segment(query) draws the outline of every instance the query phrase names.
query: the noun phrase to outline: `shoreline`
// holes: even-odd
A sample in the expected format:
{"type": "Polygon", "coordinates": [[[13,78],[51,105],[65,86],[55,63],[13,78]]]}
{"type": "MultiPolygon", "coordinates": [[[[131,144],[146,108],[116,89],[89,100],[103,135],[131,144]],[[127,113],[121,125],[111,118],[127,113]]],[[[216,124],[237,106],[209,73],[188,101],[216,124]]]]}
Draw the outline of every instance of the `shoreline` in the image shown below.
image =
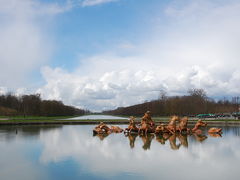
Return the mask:
{"type": "MultiPolygon", "coordinates": [[[[52,125],[95,125],[101,123],[99,122],[103,122],[106,124],[117,124],[121,125],[125,124],[129,124],[129,120],[101,120],[98,119],[94,120],[34,120],[8,120],[0,121],[0,126],[9,125],[52,125]]],[[[202,120],[208,123],[210,125],[240,125],[240,121],[238,120],[202,120]]],[[[157,125],[161,123],[167,124],[168,122],[168,120],[155,120],[155,122],[157,125]]],[[[197,120],[191,120],[187,123],[190,125],[194,125],[195,124],[197,120]]],[[[140,121],[136,121],[136,123],[140,123],[140,121]]]]}

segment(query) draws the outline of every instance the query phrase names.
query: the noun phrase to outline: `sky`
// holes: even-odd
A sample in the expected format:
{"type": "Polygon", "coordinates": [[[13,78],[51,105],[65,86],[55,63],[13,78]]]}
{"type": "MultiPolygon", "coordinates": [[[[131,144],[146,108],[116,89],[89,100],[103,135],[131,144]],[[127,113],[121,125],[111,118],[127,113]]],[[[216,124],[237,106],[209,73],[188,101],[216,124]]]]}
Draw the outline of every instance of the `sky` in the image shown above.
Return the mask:
{"type": "Polygon", "coordinates": [[[66,104],[94,111],[107,110],[140,103],[158,98],[161,91],[165,91],[169,95],[183,95],[193,88],[203,88],[209,97],[221,97],[240,96],[240,0],[234,0],[103,0],[0,0],[0,93],[12,92],[18,95],[36,93],[40,93],[42,98],[59,100],[66,104]]]}

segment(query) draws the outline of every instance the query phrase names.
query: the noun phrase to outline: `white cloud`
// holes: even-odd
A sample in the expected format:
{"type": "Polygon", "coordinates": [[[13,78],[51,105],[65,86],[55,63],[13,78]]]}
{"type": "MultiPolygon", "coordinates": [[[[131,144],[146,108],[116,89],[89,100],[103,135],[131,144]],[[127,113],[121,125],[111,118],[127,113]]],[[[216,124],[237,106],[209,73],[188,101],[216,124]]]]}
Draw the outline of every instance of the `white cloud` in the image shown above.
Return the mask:
{"type": "Polygon", "coordinates": [[[0,96],[2,94],[6,94],[7,92],[7,88],[5,87],[0,87],[0,96]]]}
{"type": "MultiPolygon", "coordinates": [[[[89,57],[80,59],[79,65],[73,72],[68,72],[61,68],[44,67],[41,72],[46,84],[36,90],[46,99],[61,99],[64,103],[97,111],[135,104],[157,98],[161,89],[165,90],[171,95],[178,95],[185,94],[189,88],[202,88],[206,90],[209,96],[221,96],[240,95],[239,87],[240,73],[239,68],[240,48],[240,20],[240,3],[236,1],[223,1],[219,4],[215,1],[174,1],[165,8],[164,15],[153,17],[151,30],[146,28],[147,39],[136,45],[129,40],[122,40],[119,44],[112,47],[106,47],[108,53],[96,54],[89,57]],[[168,20],[163,24],[158,17],[168,20]]],[[[15,0],[7,1],[0,0],[0,54],[1,64],[0,69],[1,73],[0,86],[17,87],[22,86],[24,80],[29,73],[46,64],[51,54],[53,47],[51,39],[45,29],[49,22],[44,20],[57,14],[70,10],[74,5],[73,1],[66,1],[66,4],[61,5],[53,3],[42,3],[30,0],[19,1],[15,0]]],[[[87,1],[81,1],[86,7],[107,1],[87,1]]],[[[24,93],[27,88],[18,88],[17,93],[24,93]]],[[[0,92],[5,92],[6,88],[2,88],[0,92]]]]}
{"type": "Polygon", "coordinates": [[[55,15],[66,11],[70,9],[71,5],[70,1],[63,5],[56,4],[52,3],[41,3],[37,1],[29,0],[11,0],[7,1],[3,0],[0,0],[0,70],[1,74],[0,79],[0,83],[2,86],[6,86],[10,88],[16,88],[14,87],[24,86],[24,83],[28,82],[27,78],[30,79],[29,74],[35,70],[37,70],[50,59],[54,46],[50,36],[51,36],[47,30],[50,25],[50,19],[55,15]]]}
{"type": "MultiPolygon", "coordinates": [[[[205,88],[211,96],[214,96],[228,93],[229,95],[239,93],[236,83],[239,76],[232,76],[230,81],[227,82],[219,80],[214,80],[212,76],[212,72],[207,69],[196,67],[190,68],[185,71],[178,71],[178,78],[173,75],[161,80],[161,73],[147,69],[145,70],[139,70],[125,69],[114,71],[106,70],[106,72],[99,75],[93,71],[89,71],[90,74],[86,76],[80,76],[77,72],[73,73],[65,72],[59,68],[53,69],[47,67],[43,69],[43,74],[47,82],[45,86],[39,89],[37,93],[41,93],[44,98],[49,99],[58,99],[68,104],[73,104],[82,108],[85,108],[97,111],[115,108],[119,106],[125,106],[137,103],[141,103],[147,100],[156,99],[158,96],[161,89],[171,93],[181,95],[186,93],[189,88],[205,88]]],[[[239,74],[238,70],[233,74],[239,74]]]]}
{"type": "Polygon", "coordinates": [[[105,3],[114,2],[119,0],[83,0],[82,4],[83,8],[85,6],[93,6],[105,3]]]}
{"type": "Polygon", "coordinates": [[[49,177],[45,174],[41,172],[43,172],[43,168],[39,167],[40,166],[36,167],[36,163],[29,161],[29,160],[25,155],[29,150],[30,147],[28,142],[22,138],[18,138],[15,133],[13,134],[12,132],[8,132],[8,135],[6,136],[1,133],[0,144],[1,151],[0,158],[1,159],[0,164],[2,168],[0,169],[1,179],[9,180],[12,179],[16,179],[16,176],[18,180],[35,179],[46,179],[49,177]],[[14,164],[13,161],[9,161],[9,157],[14,159],[14,164]],[[25,149],[21,147],[23,147],[28,147],[25,149]]]}
{"type": "Polygon", "coordinates": [[[128,41],[133,49],[133,53],[122,54],[129,52],[129,48],[121,48],[121,43],[118,50],[111,48],[107,49],[110,53],[94,55],[91,57],[80,60],[79,68],[72,72],[64,72],[64,70],[57,68],[45,68],[42,72],[43,76],[46,81],[46,85],[38,90],[46,98],[56,98],[62,100],[66,103],[94,110],[110,109],[119,106],[126,106],[157,98],[160,90],[164,88],[170,95],[185,94],[191,88],[202,88],[206,90],[209,96],[231,96],[240,94],[239,87],[240,72],[238,67],[240,66],[239,42],[240,36],[238,32],[240,31],[240,3],[236,1],[224,2],[217,4],[213,1],[181,1],[180,6],[177,1],[168,6],[165,10],[165,17],[169,22],[163,27],[161,23],[157,21],[158,17],[152,17],[155,19],[152,30],[148,39],[137,45],[133,45],[128,41]]]}
{"type": "MultiPolygon", "coordinates": [[[[72,158],[78,163],[85,167],[87,172],[99,176],[107,174],[109,176],[113,176],[125,172],[138,175],[145,179],[159,179],[160,175],[162,179],[174,179],[178,176],[178,179],[226,179],[227,176],[234,180],[238,174],[239,161],[240,157],[239,148],[239,139],[237,136],[226,133],[221,139],[208,137],[205,141],[201,143],[196,141],[193,136],[188,136],[188,149],[181,146],[179,150],[172,151],[168,140],[164,146],[154,139],[152,140],[150,150],[146,151],[143,150],[143,142],[141,138],[137,136],[135,143],[135,148],[131,149],[129,146],[129,142],[128,138],[120,134],[112,134],[104,139],[103,141],[100,141],[98,137],[92,137],[91,130],[92,126],[87,127],[75,126],[67,126],[60,129],[55,129],[54,131],[44,132],[40,132],[40,140],[43,146],[43,150],[40,158],[40,162],[45,164],[53,162],[59,162],[72,158]],[[207,173],[203,173],[199,177],[199,169],[203,172],[209,172],[207,173]],[[190,167],[191,173],[188,173],[190,167]]],[[[179,138],[175,141],[179,144],[179,138]]]]}

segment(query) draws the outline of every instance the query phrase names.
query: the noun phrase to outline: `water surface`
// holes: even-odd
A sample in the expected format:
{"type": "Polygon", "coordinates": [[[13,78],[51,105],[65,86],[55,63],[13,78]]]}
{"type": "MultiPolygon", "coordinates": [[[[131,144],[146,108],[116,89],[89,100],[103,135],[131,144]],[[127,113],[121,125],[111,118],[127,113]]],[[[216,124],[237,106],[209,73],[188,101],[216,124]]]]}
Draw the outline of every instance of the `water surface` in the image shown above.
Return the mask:
{"type": "Polygon", "coordinates": [[[47,179],[153,179],[216,179],[220,180],[227,179],[239,179],[240,155],[240,127],[224,127],[222,137],[212,137],[207,135],[199,136],[176,136],[166,137],[150,135],[141,137],[137,136],[124,136],[124,134],[111,134],[107,137],[101,136],[92,136],[93,125],[66,125],[64,126],[20,126],[0,127],[0,178],[6,180],[47,179]]]}
{"type": "Polygon", "coordinates": [[[97,120],[101,119],[105,119],[103,120],[110,119],[108,120],[112,119],[116,120],[119,119],[117,120],[122,119],[126,119],[128,118],[114,116],[108,115],[86,115],[77,117],[67,119],[70,120],[86,120],[90,119],[88,120],[99,119],[97,120]]]}

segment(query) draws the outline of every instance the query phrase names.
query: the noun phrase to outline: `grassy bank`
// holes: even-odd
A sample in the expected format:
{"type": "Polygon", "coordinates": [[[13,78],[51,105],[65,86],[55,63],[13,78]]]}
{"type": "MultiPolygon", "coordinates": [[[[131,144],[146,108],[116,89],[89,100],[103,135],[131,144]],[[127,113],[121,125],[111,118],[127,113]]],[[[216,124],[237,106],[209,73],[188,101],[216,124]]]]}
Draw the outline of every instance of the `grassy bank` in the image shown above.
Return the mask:
{"type": "MultiPolygon", "coordinates": [[[[96,119],[70,120],[65,120],[72,117],[67,116],[53,117],[33,117],[29,116],[29,117],[18,116],[16,117],[7,117],[10,119],[0,121],[0,125],[34,125],[53,124],[98,124],[99,122],[103,122],[107,124],[128,124],[130,120],[120,119],[96,119]]],[[[209,124],[219,125],[232,124],[240,125],[240,120],[228,119],[219,119],[215,120],[209,119],[207,119],[203,121],[205,121],[209,124]]],[[[167,124],[170,118],[166,117],[153,117],[153,120],[157,123],[155,124],[163,123],[167,124]]],[[[192,125],[196,123],[197,119],[190,119],[189,121],[189,125],[192,125]]],[[[140,123],[141,118],[136,118],[136,123],[140,123]]],[[[7,118],[5,117],[0,117],[3,118],[7,118]]]]}

